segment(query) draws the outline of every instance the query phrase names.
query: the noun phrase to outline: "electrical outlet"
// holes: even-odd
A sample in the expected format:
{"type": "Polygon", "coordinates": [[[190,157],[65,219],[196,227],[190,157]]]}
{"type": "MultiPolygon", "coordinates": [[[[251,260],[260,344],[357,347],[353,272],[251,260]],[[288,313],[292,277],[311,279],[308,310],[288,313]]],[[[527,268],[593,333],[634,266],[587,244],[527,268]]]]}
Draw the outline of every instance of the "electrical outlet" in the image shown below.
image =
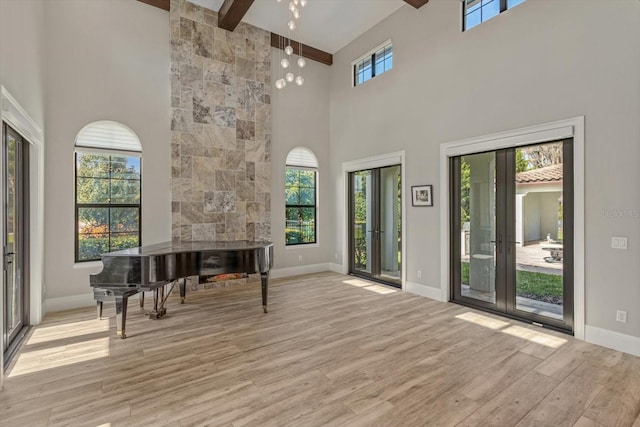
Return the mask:
{"type": "Polygon", "coordinates": [[[418,270],[417,272],[417,276],[420,280],[422,277],[422,270],[418,270]]]}
{"type": "Polygon", "coordinates": [[[336,259],[334,260],[338,260],[338,252],[335,252],[334,258],[336,259]]]}
{"type": "Polygon", "coordinates": [[[616,317],[616,321],[619,322],[623,323],[627,323],[627,312],[622,310],[617,310],[616,317]]]}
{"type": "Polygon", "coordinates": [[[298,260],[300,262],[302,262],[302,255],[299,255],[298,260]]]}

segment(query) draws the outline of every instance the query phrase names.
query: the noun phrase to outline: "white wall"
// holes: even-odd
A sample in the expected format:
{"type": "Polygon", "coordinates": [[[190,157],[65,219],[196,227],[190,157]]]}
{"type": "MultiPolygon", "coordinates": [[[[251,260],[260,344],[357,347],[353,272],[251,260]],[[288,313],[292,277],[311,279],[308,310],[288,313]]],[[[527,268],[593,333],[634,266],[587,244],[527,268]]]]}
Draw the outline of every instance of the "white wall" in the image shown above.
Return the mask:
{"type": "Polygon", "coordinates": [[[40,127],[44,127],[44,16],[44,0],[30,0],[14,1],[0,1],[0,81],[40,127]]]}
{"type": "Polygon", "coordinates": [[[129,126],[140,138],[143,149],[142,237],[144,245],[170,239],[170,104],[170,64],[169,13],[133,0],[59,0],[47,3],[46,16],[47,91],[46,122],[47,128],[45,226],[46,236],[45,269],[47,308],[51,310],[91,304],[89,274],[100,271],[101,267],[74,266],[74,138],[86,124],[98,120],[114,120],[129,126]]]}
{"type": "MultiPolygon", "coordinates": [[[[44,2],[40,0],[25,0],[21,1],[0,1],[0,85],[5,87],[40,129],[44,128],[45,93],[44,88],[44,2]]],[[[3,364],[3,334],[0,334],[0,368],[3,364]]],[[[32,281],[37,281],[41,275],[41,266],[32,265],[38,274],[32,276],[32,281]]],[[[3,331],[3,305],[0,301],[0,331],[3,331]]],[[[2,372],[0,372],[0,390],[2,387],[2,372]]],[[[0,224],[3,221],[0,212],[0,224]]],[[[41,240],[42,236],[34,236],[41,240]]],[[[4,297],[0,294],[0,299],[4,297]]]]}
{"type": "MultiPolygon", "coordinates": [[[[335,223],[334,251],[342,249],[344,213],[341,168],[341,162],[404,149],[407,161],[405,185],[432,184],[439,189],[439,145],[451,141],[583,115],[586,121],[586,320],[588,325],[640,338],[640,264],[640,194],[627,183],[639,182],[640,130],[640,2],[632,0],[599,1],[595,0],[530,0],[467,32],[461,32],[461,2],[449,0],[432,0],[419,10],[405,6],[334,55],[331,79],[330,133],[332,182],[336,195],[332,213],[335,223]],[[351,61],[388,38],[392,39],[394,47],[394,68],[359,87],[351,88],[351,61]],[[629,236],[629,250],[623,251],[610,249],[610,236],[629,236]],[[628,324],[615,323],[616,308],[629,311],[628,324]]],[[[406,200],[408,234],[407,255],[408,281],[432,288],[440,288],[439,194],[435,192],[435,208],[412,208],[406,200]],[[422,279],[417,278],[417,269],[424,272],[422,279]]]]}
{"type": "MultiPolygon", "coordinates": [[[[329,160],[329,107],[330,67],[307,59],[307,66],[301,70],[306,82],[300,87],[293,83],[281,90],[272,87],[272,133],[271,140],[272,168],[272,239],[274,243],[274,269],[288,269],[324,264],[331,262],[329,252],[333,244],[333,231],[330,207],[335,202],[331,190],[331,178],[329,160]],[[299,146],[303,146],[313,151],[319,162],[317,229],[318,245],[310,245],[285,247],[285,160],[290,150],[299,146]]],[[[278,80],[281,74],[280,64],[281,54],[278,49],[272,48],[272,81],[278,80]]],[[[289,269],[289,273],[296,272],[289,269]]]]}

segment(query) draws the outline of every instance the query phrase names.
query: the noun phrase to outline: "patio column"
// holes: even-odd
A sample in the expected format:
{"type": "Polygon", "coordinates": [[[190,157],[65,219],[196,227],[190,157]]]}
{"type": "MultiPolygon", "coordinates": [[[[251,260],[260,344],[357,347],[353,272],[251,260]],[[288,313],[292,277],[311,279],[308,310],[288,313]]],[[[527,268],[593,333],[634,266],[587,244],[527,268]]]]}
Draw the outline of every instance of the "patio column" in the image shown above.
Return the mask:
{"type": "Polygon", "coordinates": [[[524,213],[525,209],[525,198],[528,193],[524,193],[520,194],[516,194],[515,207],[516,224],[515,225],[515,236],[516,246],[520,247],[524,246],[525,231],[524,213]]]}
{"type": "Polygon", "coordinates": [[[496,238],[495,210],[496,197],[495,188],[495,158],[494,153],[486,153],[466,157],[470,167],[470,198],[469,202],[470,220],[470,241],[469,245],[470,257],[469,285],[472,290],[484,292],[495,292],[495,245],[492,241],[496,238]]]}

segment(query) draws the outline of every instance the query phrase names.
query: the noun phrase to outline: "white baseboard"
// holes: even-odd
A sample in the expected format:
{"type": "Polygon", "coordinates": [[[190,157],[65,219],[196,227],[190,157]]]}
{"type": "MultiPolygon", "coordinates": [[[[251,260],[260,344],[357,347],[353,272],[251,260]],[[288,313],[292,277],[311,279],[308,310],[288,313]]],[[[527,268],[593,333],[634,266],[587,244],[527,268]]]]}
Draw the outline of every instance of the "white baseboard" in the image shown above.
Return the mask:
{"type": "Polygon", "coordinates": [[[271,278],[280,278],[300,275],[316,273],[321,272],[330,271],[330,263],[319,263],[321,264],[306,265],[293,267],[273,269],[271,270],[270,275],[271,278]]]}
{"type": "Polygon", "coordinates": [[[329,263],[329,267],[330,271],[340,274],[346,274],[348,273],[343,266],[344,265],[333,263],[329,263]]]}
{"type": "Polygon", "coordinates": [[[588,325],[585,325],[585,341],[631,354],[636,356],[640,356],[640,338],[588,325]]]}
{"type": "Polygon", "coordinates": [[[44,303],[44,313],[54,312],[85,307],[89,307],[95,305],[95,301],[93,298],[93,293],[89,293],[87,294],[75,295],[71,296],[46,299],[44,303]]]}
{"type": "Polygon", "coordinates": [[[442,291],[440,288],[436,288],[407,281],[405,284],[405,291],[411,293],[429,298],[438,301],[443,301],[442,295],[442,291]]]}
{"type": "MultiPolygon", "coordinates": [[[[44,314],[51,312],[61,311],[80,308],[91,307],[95,306],[96,302],[93,297],[93,293],[85,294],[63,297],[46,299],[43,305],[43,310],[44,314]]],[[[129,301],[136,301],[139,299],[139,295],[134,295],[129,297],[129,301]]],[[[113,303],[115,301],[105,301],[105,304],[113,303]]]]}

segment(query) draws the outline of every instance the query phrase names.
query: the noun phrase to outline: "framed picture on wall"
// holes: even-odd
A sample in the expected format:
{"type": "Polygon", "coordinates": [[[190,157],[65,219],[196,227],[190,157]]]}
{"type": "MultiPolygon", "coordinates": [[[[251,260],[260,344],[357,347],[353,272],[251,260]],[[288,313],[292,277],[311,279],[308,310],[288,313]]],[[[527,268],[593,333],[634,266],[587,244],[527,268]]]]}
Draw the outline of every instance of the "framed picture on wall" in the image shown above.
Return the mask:
{"type": "Polygon", "coordinates": [[[426,206],[433,206],[432,185],[421,185],[417,186],[411,186],[412,200],[412,206],[419,206],[417,207],[426,206]]]}

